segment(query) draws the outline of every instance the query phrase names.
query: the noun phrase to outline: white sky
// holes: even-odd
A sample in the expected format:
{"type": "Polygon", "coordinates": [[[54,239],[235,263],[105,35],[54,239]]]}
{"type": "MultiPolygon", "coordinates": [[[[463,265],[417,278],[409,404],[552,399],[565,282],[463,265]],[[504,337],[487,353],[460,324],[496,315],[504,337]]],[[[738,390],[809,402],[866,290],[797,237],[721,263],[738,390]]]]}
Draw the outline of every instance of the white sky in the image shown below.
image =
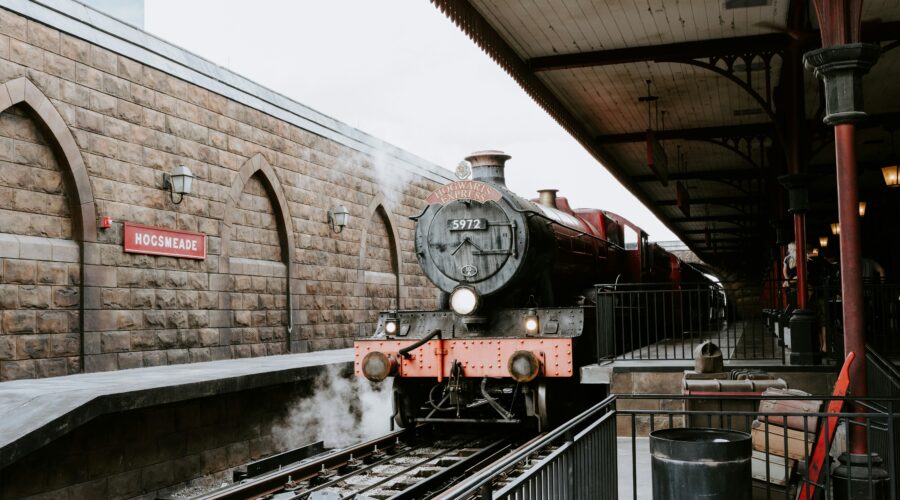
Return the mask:
{"type": "Polygon", "coordinates": [[[253,0],[146,0],[146,30],[321,112],[451,170],[465,155],[480,149],[500,149],[511,155],[506,174],[508,187],[526,198],[535,197],[537,188],[556,188],[576,207],[596,207],[619,213],[644,228],[653,240],[676,240],[675,236],[646,209],[544,111],[519,86],[428,0],[253,0]]]}

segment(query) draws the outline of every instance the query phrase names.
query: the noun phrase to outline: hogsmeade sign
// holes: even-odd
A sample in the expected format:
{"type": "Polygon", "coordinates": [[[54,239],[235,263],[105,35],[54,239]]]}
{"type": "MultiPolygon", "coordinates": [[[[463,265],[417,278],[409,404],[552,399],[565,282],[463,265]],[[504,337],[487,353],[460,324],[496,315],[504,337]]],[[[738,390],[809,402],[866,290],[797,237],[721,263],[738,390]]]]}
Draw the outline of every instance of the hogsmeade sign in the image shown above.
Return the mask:
{"type": "Polygon", "coordinates": [[[426,199],[427,204],[445,204],[454,200],[464,199],[476,201],[482,203],[489,201],[496,201],[501,199],[501,194],[499,191],[485,183],[477,181],[458,181],[446,185],[432,192],[426,199]]]}
{"type": "Polygon", "coordinates": [[[206,234],[174,230],[141,225],[125,222],[124,227],[124,251],[128,253],[135,253],[204,260],[206,257],[206,234]]]}

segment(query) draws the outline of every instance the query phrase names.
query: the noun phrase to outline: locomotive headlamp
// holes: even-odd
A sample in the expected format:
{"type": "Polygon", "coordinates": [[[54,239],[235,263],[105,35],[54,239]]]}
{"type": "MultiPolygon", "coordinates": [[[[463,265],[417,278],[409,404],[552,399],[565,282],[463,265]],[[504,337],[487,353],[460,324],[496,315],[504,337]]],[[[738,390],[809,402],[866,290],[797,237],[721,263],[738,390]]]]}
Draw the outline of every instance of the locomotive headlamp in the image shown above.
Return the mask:
{"type": "Polygon", "coordinates": [[[450,305],[452,310],[459,315],[468,315],[474,312],[478,308],[479,300],[477,293],[472,288],[466,287],[458,287],[450,294],[450,305]]]}
{"type": "Polygon", "coordinates": [[[525,316],[524,326],[527,334],[535,334],[539,331],[540,327],[540,319],[535,309],[529,308],[525,316]]]}
{"type": "Polygon", "coordinates": [[[508,369],[511,376],[516,382],[522,383],[526,383],[536,378],[540,371],[541,365],[540,361],[535,354],[529,351],[520,350],[513,353],[508,362],[508,369]]]}
{"type": "Polygon", "coordinates": [[[384,323],[384,330],[386,334],[391,335],[395,334],[398,330],[399,324],[399,320],[396,315],[390,314],[392,315],[387,316],[384,323]]]}
{"type": "Polygon", "coordinates": [[[381,352],[376,351],[368,353],[363,359],[362,364],[362,371],[365,377],[371,381],[375,382],[379,382],[396,373],[397,365],[396,359],[381,352]]]}

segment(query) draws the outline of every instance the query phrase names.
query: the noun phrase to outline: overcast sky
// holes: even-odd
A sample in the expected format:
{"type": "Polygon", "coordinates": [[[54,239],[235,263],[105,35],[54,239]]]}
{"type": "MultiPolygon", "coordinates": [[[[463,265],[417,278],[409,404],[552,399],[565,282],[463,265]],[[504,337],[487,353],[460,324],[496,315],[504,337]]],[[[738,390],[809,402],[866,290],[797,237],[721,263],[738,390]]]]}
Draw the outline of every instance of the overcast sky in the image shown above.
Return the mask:
{"type": "Polygon", "coordinates": [[[146,30],[321,112],[451,170],[468,153],[482,149],[501,149],[512,156],[506,174],[509,187],[524,197],[534,197],[537,189],[554,187],[576,207],[596,207],[622,214],[644,228],[653,240],[675,240],[675,236],[646,209],[548,115],[512,79],[427,0],[190,0],[146,0],[146,30]]]}

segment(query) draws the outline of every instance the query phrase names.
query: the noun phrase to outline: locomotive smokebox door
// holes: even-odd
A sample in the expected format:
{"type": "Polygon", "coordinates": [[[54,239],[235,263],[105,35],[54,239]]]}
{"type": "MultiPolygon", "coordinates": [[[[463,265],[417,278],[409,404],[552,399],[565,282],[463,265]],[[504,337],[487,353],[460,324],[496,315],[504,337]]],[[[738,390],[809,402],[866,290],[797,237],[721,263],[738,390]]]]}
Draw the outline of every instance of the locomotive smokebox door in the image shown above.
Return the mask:
{"type": "Polygon", "coordinates": [[[513,225],[503,210],[494,202],[480,203],[468,201],[454,201],[439,208],[430,223],[428,231],[428,252],[435,267],[448,278],[459,283],[474,283],[481,282],[494,276],[514,252],[513,244],[514,240],[513,225]]]}

